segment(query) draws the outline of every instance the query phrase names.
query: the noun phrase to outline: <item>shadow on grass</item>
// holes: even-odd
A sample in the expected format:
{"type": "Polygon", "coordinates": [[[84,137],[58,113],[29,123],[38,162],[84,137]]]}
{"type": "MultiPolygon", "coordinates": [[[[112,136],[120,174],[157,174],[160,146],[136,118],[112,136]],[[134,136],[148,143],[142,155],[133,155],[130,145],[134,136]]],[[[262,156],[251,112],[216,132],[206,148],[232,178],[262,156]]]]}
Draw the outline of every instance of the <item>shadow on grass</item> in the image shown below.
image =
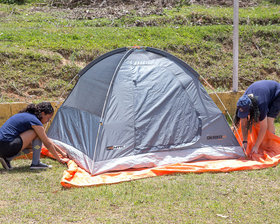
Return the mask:
{"type": "Polygon", "coordinates": [[[7,170],[3,168],[0,168],[0,174],[5,173],[12,173],[10,174],[17,173],[40,173],[48,170],[49,169],[34,170],[30,170],[30,166],[22,166],[18,167],[13,167],[13,169],[11,170],[7,170]]]}

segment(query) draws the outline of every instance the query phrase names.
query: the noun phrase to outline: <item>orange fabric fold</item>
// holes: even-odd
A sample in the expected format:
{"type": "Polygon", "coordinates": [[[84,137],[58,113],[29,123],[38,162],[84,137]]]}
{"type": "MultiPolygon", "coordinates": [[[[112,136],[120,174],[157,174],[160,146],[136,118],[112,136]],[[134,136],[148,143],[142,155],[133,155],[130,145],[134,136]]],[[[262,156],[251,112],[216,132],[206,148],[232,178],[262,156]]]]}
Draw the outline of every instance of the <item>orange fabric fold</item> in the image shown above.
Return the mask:
{"type": "MultiPolygon", "coordinates": [[[[261,169],[276,166],[280,160],[280,137],[277,136],[267,131],[267,132],[257,154],[253,154],[251,158],[246,158],[222,160],[212,160],[181,163],[150,168],[140,169],[133,169],[116,172],[110,172],[94,176],[77,166],[77,164],[72,160],[67,163],[69,169],[65,170],[61,181],[61,185],[66,188],[75,187],[81,187],[96,186],[106,184],[113,184],[128,181],[157,176],[166,175],[177,173],[183,173],[222,172],[240,171],[244,170],[261,169]]],[[[248,147],[246,153],[248,156],[256,140],[259,129],[259,125],[255,125],[252,129],[248,136],[248,147]]],[[[236,136],[240,144],[242,141],[240,129],[236,132],[236,136]]],[[[46,155],[49,154],[46,149],[42,152],[46,155]]]]}

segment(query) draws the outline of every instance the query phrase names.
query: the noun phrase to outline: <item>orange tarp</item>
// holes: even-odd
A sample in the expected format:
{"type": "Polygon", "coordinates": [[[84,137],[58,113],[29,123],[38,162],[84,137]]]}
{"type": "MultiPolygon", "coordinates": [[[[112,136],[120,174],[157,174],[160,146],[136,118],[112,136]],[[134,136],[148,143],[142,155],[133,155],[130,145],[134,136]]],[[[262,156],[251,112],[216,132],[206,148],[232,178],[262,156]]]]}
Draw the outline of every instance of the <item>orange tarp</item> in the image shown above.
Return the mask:
{"type": "MultiPolygon", "coordinates": [[[[191,172],[195,173],[210,172],[225,172],[245,170],[259,169],[276,166],[280,160],[280,137],[277,136],[267,131],[266,135],[259,149],[259,154],[253,154],[251,158],[246,158],[222,160],[211,160],[195,162],[181,163],[145,169],[134,169],[123,171],[106,173],[94,176],[88,173],[84,170],[78,167],[74,161],[68,161],[68,170],[65,170],[61,181],[61,185],[68,188],[73,187],[82,187],[116,183],[157,176],[178,173],[187,173],[191,172]]],[[[257,125],[248,136],[248,148],[246,153],[248,156],[257,137],[259,126],[257,125]]],[[[236,136],[241,136],[240,128],[236,136]]],[[[49,153],[44,149],[43,154],[47,155],[49,153]]]]}

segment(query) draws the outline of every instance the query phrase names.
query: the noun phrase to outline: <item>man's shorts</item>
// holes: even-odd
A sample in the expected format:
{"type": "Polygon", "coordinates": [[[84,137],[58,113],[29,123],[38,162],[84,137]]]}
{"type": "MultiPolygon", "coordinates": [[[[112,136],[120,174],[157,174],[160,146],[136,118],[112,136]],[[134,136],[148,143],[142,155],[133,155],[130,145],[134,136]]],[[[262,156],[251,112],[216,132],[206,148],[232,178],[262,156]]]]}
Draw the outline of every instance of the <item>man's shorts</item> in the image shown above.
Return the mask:
{"type": "Polygon", "coordinates": [[[0,141],[0,157],[4,158],[8,158],[16,155],[20,152],[23,144],[23,142],[20,136],[14,139],[14,140],[10,142],[0,141]]]}
{"type": "Polygon", "coordinates": [[[267,117],[276,118],[280,110],[280,93],[273,101],[270,106],[269,109],[269,113],[268,111],[267,117]]]}

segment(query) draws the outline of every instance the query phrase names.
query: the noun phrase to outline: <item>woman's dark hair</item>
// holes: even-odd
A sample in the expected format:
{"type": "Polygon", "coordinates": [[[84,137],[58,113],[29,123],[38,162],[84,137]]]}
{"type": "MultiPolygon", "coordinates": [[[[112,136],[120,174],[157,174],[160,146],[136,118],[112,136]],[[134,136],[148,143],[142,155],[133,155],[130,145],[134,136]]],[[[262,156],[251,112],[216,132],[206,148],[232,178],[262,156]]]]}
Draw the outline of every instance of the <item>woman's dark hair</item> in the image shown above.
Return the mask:
{"type": "Polygon", "coordinates": [[[55,111],[54,110],[50,102],[42,102],[36,105],[34,104],[29,104],[26,108],[20,111],[19,113],[21,113],[25,112],[33,114],[40,120],[41,120],[41,112],[44,112],[46,114],[51,114],[55,111]]]}
{"type": "MultiPolygon", "coordinates": [[[[251,102],[249,111],[250,117],[247,124],[247,130],[251,130],[253,123],[255,123],[259,122],[260,110],[259,112],[258,102],[256,98],[257,97],[251,96],[253,95],[248,95],[249,99],[250,97],[251,102]]],[[[238,111],[238,108],[237,107],[235,114],[234,123],[237,129],[240,121],[240,119],[237,115],[238,111]]]]}

